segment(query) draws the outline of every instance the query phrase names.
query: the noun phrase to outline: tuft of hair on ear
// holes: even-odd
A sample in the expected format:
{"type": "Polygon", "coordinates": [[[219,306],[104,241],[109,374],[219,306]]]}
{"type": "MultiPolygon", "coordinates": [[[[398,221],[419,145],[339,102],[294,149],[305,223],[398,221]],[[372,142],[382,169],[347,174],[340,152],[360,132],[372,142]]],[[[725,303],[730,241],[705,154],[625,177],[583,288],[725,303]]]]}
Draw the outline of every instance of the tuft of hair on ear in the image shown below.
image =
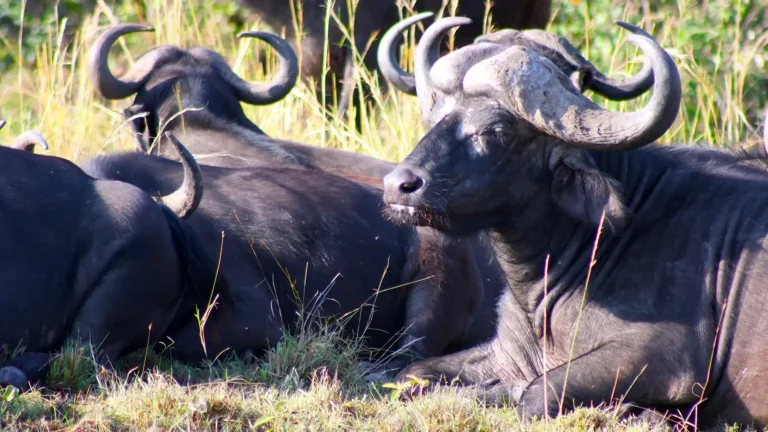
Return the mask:
{"type": "Polygon", "coordinates": [[[150,149],[150,143],[147,120],[149,112],[145,111],[141,105],[132,105],[132,106],[124,110],[124,116],[128,121],[129,128],[134,138],[134,151],[140,153],[148,153],[150,149]]]}
{"type": "Polygon", "coordinates": [[[583,151],[578,151],[575,155],[572,151],[563,155],[554,163],[551,187],[551,193],[554,201],[560,209],[577,219],[597,226],[605,213],[605,226],[609,228],[613,234],[618,236],[631,220],[631,213],[624,205],[620,190],[620,186],[616,180],[599,171],[589,155],[583,151]]]}

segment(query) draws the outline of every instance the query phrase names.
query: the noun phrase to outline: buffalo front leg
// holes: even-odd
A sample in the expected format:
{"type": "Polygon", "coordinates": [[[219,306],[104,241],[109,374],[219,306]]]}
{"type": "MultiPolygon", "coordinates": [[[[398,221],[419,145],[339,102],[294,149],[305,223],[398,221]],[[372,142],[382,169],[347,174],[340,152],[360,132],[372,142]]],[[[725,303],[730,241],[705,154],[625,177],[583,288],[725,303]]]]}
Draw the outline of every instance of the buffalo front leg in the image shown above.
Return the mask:
{"type": "Polygon", "coordinates": [[[653,353],[641,347],[618,343],[608,344],[574,359],[570,363],[559,366],[532,381],[523,391],[518,408],[521,417],[529,419],[534,417],[543,418],[545,414],[551,417],[579,406],[596,406],[602,404],[614,404],[627,401],[647,407],[662,406],[679,406],[693,403],[699,398],[695,393],[697,378],[703,385],[707,370],[692,370],[694,362],[687,362],[683,353],[678,356],[668,353],[653,353]],[[673,360],[665,363],[665,357],[673,360]]]}
{"type": "Polygon", "coordinates": [[[494,348],[495,340],[473,348],[448,355],[428,359],[416,362],[403,369],[397,376],[397,381],[406,381],[411,376],[421,379],[429,380],[431,384],[450,384],[455,383],[463,385],[483,385],[487,383],[498,382],[502,379],[496,372],[501,369],[496,366],[496,356],[494,348]]]}
{"type": "Polygon", "coordinates": [[[448,346],[462,340],[471,325],[483,296],[482,282],[467,239],[450,238],[432,229],[418,229],[418,243],[417,270],[412,278],[413,284],[409,289],[404,326],[404,335],[399,344],[399,355],[389,362],[388,366],[392,369],[399,370],[416,360],[442,355],[448,346]]]}
{"type": "MultiPolygon", "coordinates": [[[[84,262],[80,264],[84,274],[80,290],[86,293],[74,320],[73,327],[69,335],[97,348],[97,363],[108,370],[120,356],[133,350],[152,345],[166,330],[171,321],[184,292],[182,266],[187,265],[181,262],[164,218],[160,212],[152,212],[145,215],[144,223],[135,225],[122,237],[103,244],[104,250],[90,253],[92,257],[98,256],[99,267],[81,257],[84,262]]],[[[113,230],[116,228],[96,225],[93,230],[113,230]]],[[[148,206],[154,207],[155,203],[147,203],[148,206]]]]}
{"type": "MultiPolygon", "coordinates": [[[[448,355],[420,361],[412,364],[399,373],[397,378],[398,382],[410,381],[411,377],[429,381],[429,388],[436,385],[455,384],[461,386],[461,393],[493,404],[504,403],[512,405],[516,405],[524,388],[528,385],[530,379],[526,377],[525,371],[518,366],[516,361],[508,356],[501,347],[500,339],[496,337],[490,341],[469,349],[448,355]]],[[[412,391],[404,396],[413,396],[412,391]]]]}

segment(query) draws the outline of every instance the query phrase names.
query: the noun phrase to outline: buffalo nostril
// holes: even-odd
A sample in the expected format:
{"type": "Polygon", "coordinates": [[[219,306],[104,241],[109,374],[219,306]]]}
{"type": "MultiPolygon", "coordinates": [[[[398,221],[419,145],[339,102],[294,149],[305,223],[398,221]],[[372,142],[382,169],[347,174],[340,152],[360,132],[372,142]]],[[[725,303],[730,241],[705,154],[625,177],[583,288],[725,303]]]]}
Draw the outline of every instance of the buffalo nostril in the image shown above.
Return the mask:
{"type": "Polygon", "coordinates": [[[400,166],[384,177],[384,185],[387,190],[401,194],[410,194],[415,192],[424,186],[425,182],[423,178],[415,173],[413,170],[404,166],[400,166]]]}
{"type": "Polygon", "coordinates": [[[413,177],[402,181],[399,186],[399,190],[404,193],[412,193],[416,191],[423,186],[424,182],[420,177],[414,175],[413,177]]]}

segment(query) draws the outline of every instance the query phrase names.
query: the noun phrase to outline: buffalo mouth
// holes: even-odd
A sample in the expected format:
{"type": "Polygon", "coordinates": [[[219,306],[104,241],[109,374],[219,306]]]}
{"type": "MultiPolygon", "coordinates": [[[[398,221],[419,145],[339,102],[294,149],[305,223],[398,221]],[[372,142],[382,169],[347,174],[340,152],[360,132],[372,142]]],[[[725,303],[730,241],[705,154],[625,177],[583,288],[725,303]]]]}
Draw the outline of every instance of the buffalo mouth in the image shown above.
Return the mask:
{"type": "Polygon", "coordinates": [[[467,213],[452,211],[446,208],[427,206],[423,204],[407,203],[394,201],[385,203],[384,214],[385,218],[396,224],[427,227],[433,228],[448,234],[462,236],[469,235],[492,228],[504,222],[503,215],[507,213],[496,208],[487,211],[467,213]]]}
{"type": "Polygon", "coordinates": [[[405,225],[426,226],[438,229],[448,229],[449,227],[447,214],[445,212],[425,206],[393,202],[387,204],[384,210],[385,217],[396,224],[405,225]]]}

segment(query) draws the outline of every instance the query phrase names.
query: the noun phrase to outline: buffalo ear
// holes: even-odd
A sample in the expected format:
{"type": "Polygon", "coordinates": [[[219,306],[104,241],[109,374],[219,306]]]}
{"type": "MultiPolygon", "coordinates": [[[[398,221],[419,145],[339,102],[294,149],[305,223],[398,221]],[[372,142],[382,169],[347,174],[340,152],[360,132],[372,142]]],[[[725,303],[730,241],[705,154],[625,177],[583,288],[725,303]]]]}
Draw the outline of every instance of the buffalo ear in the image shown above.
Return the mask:
{"type": "Polygon", "coordinates": [[[604,211],[605,215],[605,221],[604,225],[610,228],[614,234],[618,234],[630,220],[631,214],[625,207],[622,201],[617,182],[599,171],[590,157],[583,151],[576,154],[569,154],[561,158],[554,164],[551,191],[554,201],[563,211],[580,220],[597,226],[600,222],[604,211]]]}
{"type": "Polygon", "coordinates": [[[143,105],[133,105],[124,110],[124,116],[126,119],[130,119],[129,124],[132,133],[134,137],[134,150],[138,152],[144,153],[148,152],[150,147],[149,138],[148,123],[147,119],[150,113],[143,109],[143,105]]]}

